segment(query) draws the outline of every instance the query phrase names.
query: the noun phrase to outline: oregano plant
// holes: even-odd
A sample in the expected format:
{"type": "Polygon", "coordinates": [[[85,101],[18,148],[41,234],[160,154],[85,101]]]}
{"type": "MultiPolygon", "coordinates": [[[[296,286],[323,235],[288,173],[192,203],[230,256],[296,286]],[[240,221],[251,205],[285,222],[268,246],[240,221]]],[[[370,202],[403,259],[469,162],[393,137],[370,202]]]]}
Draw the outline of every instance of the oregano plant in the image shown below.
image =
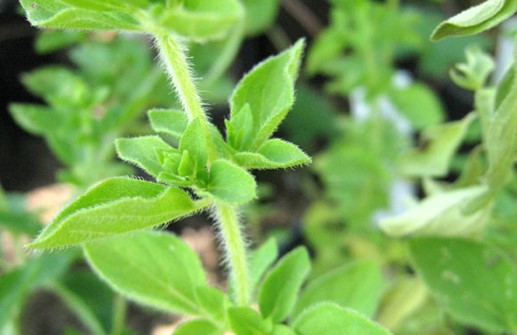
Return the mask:
{"type": "MultiPolygon", "coordinates": [[[[81,245],[93,270],[115,290],[137,302],[169,312],[182,314],[194,318],[180,325],[174,334],[222,334],[229,331],[236,335],[259,334],[283,335],[350,334],[390,334],[387,330],[369,320],[367,316],[350,308],[350,292],[325,294],[324,286],[335,286],[354,270],[347,268],[325,278],[315,279],[303,288],[311,268],[308,252],[304,247],[295,248],[276,263],[278,250],[275,241],[266,243],[253,253],[249,252],[242,223],[239,217],[239,207],[257,198],[257,184],[251,171],[294,167],[310,163],[310,158],[294,144],[274,137],[275,131],[293,105],[294,87],[305,43],[301,40],[281,53],[267,59],[254,68],[239,82],[230,99],[230,114],[225,123],[224,137],[210,121],[189,65],[187,43],[198,43],[222,38],[236,25],[242,24],[244,9],[238,0],[99,1],[95,0],[23,0],[22,4],[31,23],[40,27],[75,29],[132,31],[151,35],[181,106],[181,110],[153,109],[148,114],[151,126],[158,135],[118,139],[115,143],[117,153],[121,159],[140,168],[154,178],[154,182],[128,177],[113,177],[97,183],[63,209],[29,246],[33,249],[53,249],[81,245]],[[229,294],[208,285],[199,258],[185,243],[172,234],[149,230],[202,211],[208,212],[215,220],[229,274],[229,294]],[[165,136],[176,138],[176,146],[167,141],[165,136]]],[[[371,309],[367,303],[364,308],[366,315],[371,309]]]]}

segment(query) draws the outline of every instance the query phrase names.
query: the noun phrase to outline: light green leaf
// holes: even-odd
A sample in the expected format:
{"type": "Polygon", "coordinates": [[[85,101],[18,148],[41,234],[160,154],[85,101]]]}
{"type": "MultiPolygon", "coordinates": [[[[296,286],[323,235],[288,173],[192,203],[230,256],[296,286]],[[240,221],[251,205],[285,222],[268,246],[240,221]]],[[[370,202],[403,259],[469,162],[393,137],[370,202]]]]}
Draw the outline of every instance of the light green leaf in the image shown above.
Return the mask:
{"type": "Polygon", "coordinates": [[[253,36],[261,33],[271,26],[275,19],[278,12],[279,6],[279,0],[244,0],[243,3],[245,7],[246,15],[246,35],[253,36]]]}
{"type": "Polygon", "coordinates": [[[513,82],[506,95],[491,118],[486,137],[486,148],[488,153],[489,167],[487,174],[488,183],[492,190],[496,191],[505,185],[512,173],[515,159],[515,153],[517,145],[517,77],[513,76],[513,82]]]}
{"type": "Polygon", "coordinates": [[[179,325],[172,335],[218,335],[222,333],[211,321],[204,319],[197,319],[195,320],[187,321],[179,325]]]}
{"type": "Polygon", "coordinates": [[[209,314],[213,316],[213,319],[220,320],[224,319],[225,312],[229,304],[229,301],[226,295],[220,290],[212,287],[206,286],[203,286],[196,288],[195,293],[196,300],[198,305],[205,311],[209,314]]]}
{"type": "Polygon", "coordinates": [[[476,34],[489,29],[497,25],[512,16],[517,10],[517,1],[513,0],[489,0],[476,6],[470,8],[441,23],[432,33],[431,39],[435,41],[450,36],[459,36],[476,34]]]}
{"type": "Polygon", "coordinates": [[[164,8],[164,7],[154,11],[155,20],[161,26],[176,34],[183,36],[189,39],[201,42],[209,40],[222,39],[236,23],[244,18],[244,12],[241,3],[237,0],[213,0],[209,1],[201,0],[184,0],[182,7],[164,8]]]}
{"type": "MultiPolygon", "coordinates": [[[[132,11],[123,11],[116,9],[108,11],[94,11],[84,8],[87,1],[81,1],[79,2],[83,7],[69,5],[64,2],[56,0],[21,0],[21,3],[27,14],[27,16],[31,24],[41,27],[73,29],[98,30],[140,30],[140,25],[137,19],[132,15],[132,11]]],[[[102,4],[115,2],[109,1],[102,4]]],[[[93,6],[92,1],[89,6],[93,6]]]]}
{"type": "Polygon", "coordinates": [[[294,317],[306,309],[318,303],[326,301],[335,303],[343,307],[349,307],[367,316],[372,317],[376,310],[378,304],[382,286],[382,280],[379,266],[376,263],[368,261],[362,261],[341,267],[325,274],[308,283],[307,287],[304,288],[300,296],[292,316],[294,317]]]}
{"type": "Polygon", "coordinates": [[[311,158],[305,154],[302,150],[292,143],[277,139],[273,139],[267,141],[258,151],[257,153],[247,152],[239,152],[234,155],[234,160],[241,166],[248,169],[270,169],[287,168],[310,163],[311,162],[311,158]]]}
{"type": "Polygon", "coordinates": [[[160,132],[168,134],[177,138],[180,138],[188,125],[188,120],[186,115],[184,112],[176,110],[157,109],[153,109],[148,112],[148,117],[150,121],[152,127],[156,132],[160,132]]]}
{"type": "Polygon", "coordinates": [[[242,110],[237,113],[235,117],[234,117],[229,120],[225,120],[226,132],[227,143],[232,147],[237,150],[242,150],[249,147],[252,143],[253,139],[253,116],[249,104],[245,104],[242,108],[242,110]]]}
{"type": "Polygon", "coordinates": [[[416,83],[402,88],[393,89],[389,95],[393,104],[397,107],[397,111],[409,120],[413,127],[419,130],[428,126],[440,123],[443,119],[444,114],[443,109],[439,100],[431,89],[425,85],[416,83]]]}
{"type": "Polygon", "coordinates": [[[259,149],[273,133],[284,118],[294,102],[294,82],[297,76],[302,51],[304,45],[304,41],[300,40],[292,47],[280,54],[270,58],[259,64],[246,75],[239,83],[231,98],[231,115],[230,122],[237,117],[240,112],[244,111],[243,107],[248,103],[253,117],[253,129],[250,136],[255,140],[250,146],[241,149],[253,152],[259,149]]]}
{"type": "Polygon", "coordinates": [[[34,242],[28,245],[32,248],[53,248],[82,243],[115,234],[124,233],[160,225],[181,217],[189,215],[203,208],[207,204],[202,202],[194,202],[187,193],[177,188],[164,186],[159,184],[122,177],[116,177],[100,182],[70,204],[61,211],[51,224],[47,226],[34,242]]]}
{"type": "Polygon", "coordinates": [[[220,159],[213,162],[210,168],[209,179],[207,186],[203,191],[208,193],[211,196],[220,201],[234,205],[247,203],[256,197],[256,183],[252,175],[250,174],[244,169],[234,164],[227,160],[220,159]]]}
{"type": "Polygon", "coordinates": [[[488,195],[488,188],[485,186],[473,186],[465,188],[448,191],[441,193],[435,194],[426,198],[406,212],[398,216],[382,220],[379,224],[381,228],[389,235],[400,236],[411,234],[449,236],[465,236],[479,231],[487,222],[491,207],[490,204],[484,201],[488,195]],[[471,210],[474,206],[475,210],[471,210]]]}
{"type": "Polygon", "coordinates": [[[321,303],[303,312],[292,324],[297,334],[302,335],[390,335],[391,333],[368,319],[359,313],[348,308],[344,308],[332,303],[321,303]]]}
{"type": "Polygon", "coordinates": [[[180,140],[179,147],[179,152],[188,151],[190,156],[195,162],[195,171],[204,168],[207,161],[208,151],[207,139],[205,138],[201,122],[201,121],[198,117],[189,123],[180,140]]]}
{"type": "Polygon", "coordinates": [[[141,136],[143,137],[129,138],[123,138],[115,140],[115,144],[118,155],[121,159],[131,163],[139,167],[149,174],[155,177],[163,170],[158,156],[157,151],[165,151],[173,149],[158,136],[141,136]]]}
{"type": "Polygon", "coordinates": [[[60,120],[59,116],[52,112],[52,110],[46,107],[28,104],[11,104],[9,107],[10,112],[17,124],[21,126],[23,129],[32,134],[38,135],[45,134],[55,129],[56,126],[60,124],[60,120]]]}
{"type": "Polygon", "coordinates": [[[428,177],[441,177],[446,175],[451,161],[455,152],[458,148],[469,126],[476,117],[473,113],[463,118],[463,120],[429,127],[425,129],[422,135],[422,148],[412,150],[403,154],[399,160],[399,165],[402,173],[409,176],[428,177]]]}
{"type": "Polygon", "coordinates": [[[65,31],[48,30],[46,31],[41,31],[37,37],[35,44],[35,49],[38,54],[46,54],[54,52],[74,45],[79,43],[87,38],[87,34],[85,32],[68,30],[69,31],[65,31]]]}
{"type": "Polygon", "coordinates": [[[277,323],[282,321],[287,318],[294,307],[300,290],[303,283],[309,274],[311,266],[309,256],[305,248],[300,247],[285,255],[279,262],[267,275],[259,291],[258,301],[261,313],[266,318],[270,317],[273,322],[277,323]]]}
{"type": "Polygon", "coordinates": [[[266,335],[267,331],[266,326],[260,314],[256,311],[246,306],[241,307],[230,307],[228,310],[228,316],[232,331],[237,335],[266,335]]]}
{"type": "Polygon", "coordinates": [[[484,87],[487,80],[495,67],[494,61],[490,55],[486,53],[476,45],[470,45],[465,51],[466,59],[466,63],[457,64],[450,72],[451,79],[455,82],[455,84],[465,89],[476,91],[484,87]]]}
{"type": "Polygon", "coordinates": [[[205,275],[199,258],[183,241],[172,234],[142,231],[133,234],[113,237],[85,245],[84,250],[88,261],[96,273],[118,292],[140,303],[171,312],[192,315],[200,315],[202,311],[196,300],[195,293],[196,288],[205,284],[205,275]]]}
{"type": "Polygon", "coordinates": [[[517,323],[517,271],[510,261],[497,250],[475,241],[456,239],[420,238],[411,240],[409,244],[412,259],[417,271],[436,297],[441,306],[457,320],[468,325],[473,325],[491,332],[501,333],[506,332],[515,332],[517,323]]]}
{"type": "Polygon", "coordinates": [[[297,335],[295,331],[291,328],[287,326],[279,324],[280,325],[275,325],[272,330],[271,335],[297,335]]]}
{"type": "Polygon", "coordinates": [[[274,238],[270,238],[267,242],[263,244],[256,250],[255,250],[251,256],[250,263],[250,276],[251,286],[254,291],[257,287],[257,286],[266,272],[276,260],[278,256],[278,246],[276,241],[274,238]]]}
{"type": "Polygon", "coordinates": [[[499,107],[504,100],[508,95],[515,81],[515,65],[512,65],[507,71],[501,79],[497,86],[496,95],[496,108],[500,108],[499,107]]]}

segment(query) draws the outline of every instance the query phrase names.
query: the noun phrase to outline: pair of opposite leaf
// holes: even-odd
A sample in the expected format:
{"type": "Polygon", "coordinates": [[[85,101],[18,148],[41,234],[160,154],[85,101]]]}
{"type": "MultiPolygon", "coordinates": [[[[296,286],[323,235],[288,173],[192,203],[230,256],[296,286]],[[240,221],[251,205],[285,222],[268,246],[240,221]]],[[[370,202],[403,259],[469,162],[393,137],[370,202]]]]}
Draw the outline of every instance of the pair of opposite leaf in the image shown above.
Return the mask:
{"type": "Polygon", "coordinates": [[[294,84],[304,43],[300,41],[288,50],[259,64],[242,79],[231,98],[231,114],[227,124],[226,142],[214,126],[210,125],[209,139],[203,134],[199,118],[188,122],[184,112],[164,110],[152,110],[149,114],[151,124],[156,131],[180,139],[176,149],[157,136],[148,136],[117,140],[117,150],[121,158],[137,165],[156,178],[160,184],[121,177],[108,179],[96,185],[65,208],[30,246],[37,248],[50,248],[80,243],[106,236],[160,225],[203,209],[215,201],[235,205],[245,204],[256,197],[256,182],[247,169],[268,169],[292,167],[310,162],[310,158],[295,145],[279,139],[269,139],[294,103],[294,84]],[[216,146],[215,160],[208,161],[208,140],[216,146]],[[182,188],[189,188],[197,195],[194,199],[182,188]]]}

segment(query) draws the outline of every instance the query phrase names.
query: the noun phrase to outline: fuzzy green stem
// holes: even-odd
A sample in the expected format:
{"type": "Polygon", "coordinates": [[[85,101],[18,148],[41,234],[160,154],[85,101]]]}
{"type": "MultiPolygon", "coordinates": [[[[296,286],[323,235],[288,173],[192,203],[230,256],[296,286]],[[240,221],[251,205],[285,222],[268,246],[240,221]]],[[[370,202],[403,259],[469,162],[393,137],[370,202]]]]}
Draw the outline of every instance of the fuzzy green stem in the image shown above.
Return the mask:
{"type": "Polygon", "coordinates": [[[222,237],[224,249],[229,267],[230,273],[230,281],[234,286],[234,300],[239,305],[246,305],[249,303],[250,291],[250,277],[248,265],[247,250],[244,240],[237,213],[235,207],[229,205],[215,204],[215,213],[222,237]]]}
{"type": "Polygon", "coordinates": [[[208,165],[217,158],[217,152],[215,145],[211,139],[210,128],[208,119],[203,109],[203,105],[191,73],[190,66],[186,56],[185,48],[179,40],[169,33],[165,31],[158,30],[154,33],[159,51],[160,56],[164,63],[180,102],[190,122],[198,117],[201,122],[202,128],[208,149],[208,165]]]}

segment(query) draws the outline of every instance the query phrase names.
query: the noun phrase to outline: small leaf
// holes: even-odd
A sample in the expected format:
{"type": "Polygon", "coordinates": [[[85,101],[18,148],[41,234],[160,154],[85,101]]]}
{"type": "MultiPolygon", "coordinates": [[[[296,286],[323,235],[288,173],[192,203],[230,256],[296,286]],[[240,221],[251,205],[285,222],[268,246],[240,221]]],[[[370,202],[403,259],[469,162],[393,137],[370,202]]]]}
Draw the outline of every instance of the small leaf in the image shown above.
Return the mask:
{"type": "Polygon", "coordinates": [[[266,327],[263,320],[261,316],[258,312],[254,310],[249,307],[244,306],[242,307],[230,307],[228,310],[228,316],[232,331],[237,335],[267,335],[266,327]]]}
{"type": "Polygon", "coordinates": [[[364,335],[389,335],[391,333],[368,319],[359,313],[348,308],[344,308],[332,303],[321,303],[303,312],[292,324],[293,327],[298,335],[364,335]]]}
{"type": "Polygon", "coordinates": [[[210,321],[205,319],[197,319],[195,320],[187,321],[179,325],[172,335],[220,335],[221,331],[210,321]]]}
{"type": "Polygon", "coordinates": [[[380,270],[378,265],[373,262],[363,261],[341,267],[323,275],[308,283],[307,287],[303,289],[295,309],[293,313],[293,317],[297,315],[306,309],[318,303],[326,301],[335,303],[343,307],[349,307],[367,316],[372,317],[376,310],[380,296],[382,283],[380,270]]]}
{"type": "Polygon", "coordinates": [[[268,169],[287,168],[310,163],[311,159],[302,150],[292,143],[277,139],[273,139],[267,141],[258,151],[257,153],[245,152],[239,152],[234,155],[234,158],[239,165],[248,169],[268,169]]]}
{"type": "Polygon", "coordinates": [[[495,63],[490,55],[486,53],[476,45],[471,45],[465,50],[466,59],[466,63],[457,64],[455,68],[450,71],[450,75],[455,84],[465,89],[476,91],[484,87],[487,80],[495,67],[495,63]]]}
{"type": "Polygon", "coordinates": [[[229,31],[238,21],[243,19],[244,13],[242,6],[238,0],[213,0],[209,1],[199,0],[184,0],[181,7],[163,8],[154,11],[155,21],[161,26],[176,34],[183,36],[189,39],[201,42],[209,40],[222,39],[229,31]]]}
{"type": "Polygon", "coordinates": [[[230,122],[237,117],[239,113],[243,111],[243,107],[248,103],[253,117],[253,130],[251,135],[254,140],[252,144],[248,147],[242,149],[253,152],[262,146],[273,133],[284,118],[294,102],[294,84],[298,71],[302,51],[304,44],[303,40],[299,40],[294,46],[280,54],[270,58],[259,64],[246,75],[239,83],[231,98],[231,115],[230,122]]]}
{"type": "Polygon", "coordinates": [[[257,286],[266,272],[270,267],[274,263],[278,256],[278,247],[277,243],[275,239],[271,238],[267,242],[263,244],[256,250],[255,250],[251,256],[250,263],[250,268],[251,286],[254,291],[257,287],[257,286]]]}
{"type": "Polygon", "coordinates": [[[259,291],[258,301],[261,313],[266,318],[271,318],[274,323],[280,322],[287,318],[295,305],[297,297],[303,283],[309,274],[311,266],[308,254],[305,248],[300,247],[285,255],[279,262],[267,275],[259,291]]]}
{"type": "Polygon", "coordinates": [[[204,168],[207,161],[207,154],[208,150],[207,141],[205,138],[200,118],[197,118],[190,122],[180,139],[179,148],[179,152],[188,151],[195,163],[195,171],[204,168]]]}
{"type": "Polygon", "coordinates": [[[184,112],[175,110],[153,109],[148,112],[148,116],[152,127],[156,132],[160,132],[168,134],[177,138],[180,138],[188,125],[188,120],[186,115],[184,112]]]}
{"type": "Polygon", "coordinates": [[[234,205],[247,203],[256,197],[256,183],[252,175],[251,175],[244,169],[224,159],[220,159],[213,162],[210,168],[209,181],[205,189],[203,190],[216,199],[234,205]]]}
{"type": "Polygon", "coordinates": [[[171,312],[192,315],[198,315],[202,313],[195,296],[195,289],[200,286],[205,285],[205,275],[199,258],[183,241],[172,234],[142,231],[133,234],[113,237],[85,245],[84,250],[88,261],[96,273],[118,292],[134,300],[146,305],[171,312]]]}
{"type": "Polygon", "coordinates": [[[246,36],[254,36],[261,33],[271,26],[274,21],[279,9],[279,4],[278,0],[244,0],[243,3],[246,8],[245,13],[246,11],[246,36]]]}
{"type": "Polygon", "coordinates": [[[121,159],[136,165],[152,176],[157,177],[159,173],[163,170],[158,157],[157,151],[165,151],[173,149],[158,136],[143,136],[141,137],[116,139],[115,144],[118,155],[121,159]]]}
{"type": "Polygon", "coordinates": [[[197,304],[205,311],[211,315],[216,319],[223,320],[226,310],[226,309],[229,304],[228,298],[221,290],[211,287],[206,286],[203,286],[196,288],[195,293],[197,304]]]}
{"type": "Polygon", "coordinates": [[[409,176],[428,177],[444,177],[448,172],[449,165],[455,152],[458,148],[469,126],[475,118],[475,114],[468,114],[463,120],[432,126],[424,130],[422,135],[423,149],[415,149],[403,154],[399,161],[401,172],[409,176]]]}
{"type": "Polygon", "coordinates": [[[435,296],[442,307],[456,319],[465,324],[480,327],[488,332],[501,333],[514,331],[517,323],[517,271],[509,260],[497,250],[475,241],[456,239],[420,238],[411,240],[409,246],[412,260],[419,274],[435,296]]]}
{"type": "Polygon", "coordinates": [[[465,188],[453,190],[440,193],[428,197],[423,200],[413,208],[398,216],[382,220],[379,225],[388,235],[401,236],[411,234],[418,234],[423,235],[427,234],[445,236],[465,236],[479,231],[487,222],[491,207],[488,203],[482,204],[488,193],[488,188],[485,186],[473,186],[465,188]],[[472,207],[476,209],[472,211],[469,211],[472,207]]]}
{"type": "Polygon", "coordinates": [[[287,326],[279,324],[280,325],[275,325],[272,330],[271,335],[297,335],[295,331],[291,328],[287,326]]]}
{"type": "Polygon", "coordinates": [[[429,87],[422,84],[413,84],[406,87],[394,89],[389,93],[391,100],[401,114],[409,120],[413,127],[419,130],[428,126],[438,124],[443,120],[444,112],[440,102],[434,93],[429,87]]]}
{"type": "Polygon", "coordinates": [[[512,16],[517,10],[517,1],[513,0],[489,0],[476,6],[470,8],[462,12],[440,24],[432,33],[431,39],[435,41],[450,36],[459,36],[476,34],[489,29],[497,25],[512,16]]]}
{"type": "Polygon", "coordinates": [[[50,248],[66,246],[86,242],[111,235],[133,231],[160,225],[181,217],[189,215],[203,208],[207,203],[195,203],[187,193],[177,188],[165,186],[149,182],[121,177],[107,179],[94,186],[66,207],[43,231],[33,243],[28,246],[32,248],[50,248]]]}

